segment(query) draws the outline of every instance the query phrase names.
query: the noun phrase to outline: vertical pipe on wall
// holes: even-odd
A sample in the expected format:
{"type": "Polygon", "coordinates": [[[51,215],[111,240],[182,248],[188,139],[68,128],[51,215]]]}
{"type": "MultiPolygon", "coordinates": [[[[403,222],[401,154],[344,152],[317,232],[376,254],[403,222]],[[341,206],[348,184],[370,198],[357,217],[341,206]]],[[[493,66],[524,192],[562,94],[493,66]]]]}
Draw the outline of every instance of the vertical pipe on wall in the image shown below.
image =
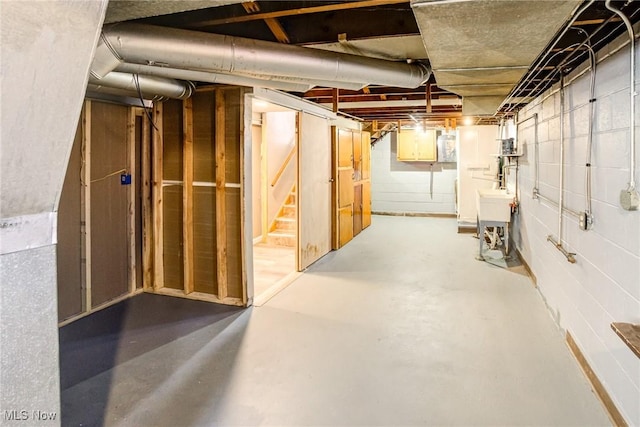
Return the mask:
{"type": "Polygon", "coordinates": [[[560,83],[560,115],[559,119],[560,123],[559,138],[560,138],[559,145],[559,187],[558,210],[558,245],[562,246],[563,216],[564,202],[563,204],[564,194],[564,117],[565,113],[564,98],[565,93],[564,84],[564,76],[561,72],[560,83]]]}
{"type": "Polygon", "coordinates": [[[629,34],[630,40],[630,175],[628,188],[622,191],[620,197],[620,202],[624,209],[630,210],[634,210],[638,209],[639,201],[639,197],[638,193],[635,189],[635,164],[636,160],[635,137],[635,43],[635,37],[633,27],[627,16],[618,9],[611,5],[611,0],[607,0],[605,4],[607,8],[616,14],[621,18],[625,25],[629,34]]]}

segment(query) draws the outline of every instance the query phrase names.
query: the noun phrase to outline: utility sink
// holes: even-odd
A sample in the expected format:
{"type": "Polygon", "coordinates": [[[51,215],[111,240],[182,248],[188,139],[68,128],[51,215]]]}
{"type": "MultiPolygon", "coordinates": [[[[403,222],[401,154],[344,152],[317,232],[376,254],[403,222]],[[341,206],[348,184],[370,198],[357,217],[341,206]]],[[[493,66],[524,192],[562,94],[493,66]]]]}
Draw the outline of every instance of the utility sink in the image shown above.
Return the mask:
{"type": "Polygon", "coordinates": [[[479,221],[486,222],[510,222],[511,214],[511,205],[514,200],[514,194],[508,194],[506,190],[494,189],[481,189],[477,190],[476,199],[476,203],[479,221]]]}

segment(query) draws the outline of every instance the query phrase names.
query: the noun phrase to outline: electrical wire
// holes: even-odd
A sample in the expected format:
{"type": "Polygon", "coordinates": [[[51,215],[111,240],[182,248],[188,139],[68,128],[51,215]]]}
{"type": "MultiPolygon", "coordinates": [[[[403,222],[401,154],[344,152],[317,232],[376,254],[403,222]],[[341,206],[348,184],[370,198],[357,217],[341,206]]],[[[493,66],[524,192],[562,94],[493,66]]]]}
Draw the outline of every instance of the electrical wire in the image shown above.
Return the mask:
{"type": "MultiPolygon", "coordinates": [[[[587,43],[617,16],[613,14],[597,28],[572,52],[557,66],[553,73],[545,77],[541,82],[549,83],[558,73],[561,67],[566,67],[571,64],[580,59],[582,54],[570,60],[576,52],[579,52],[581,47],[587,43]]],[[[537,69],[537,73],[532,76],[528,74],[503,102],[502,106],[506,105],[512,99],[521,96],[529,82],[539,75],[544,67],[540,68],[538,66],[546,57],[554,46],[558,43],[559,39],[553,44],[531,69],[530,74],[537,69]]],[[[597,46],[602,43],[626,24],[619,24],[603,37],[590,46],[595,52],[597,46]]],[[[511,104],[508,110],[501,112],[504,114],[512,112],[516,109],[519,103],[511,104]]],[[[640,9],[636,9],[630,16],[632,19],[640,10],[640,9]]],[[[531,91],[528,93],[534,93],[540,87],[540,83],[531,91]]],[[[586,7],[574,16],[577,18],[584,10],[586,7]]],[[[551,61],[547,61],[544,66],[546,66],[551,61]]],[[[567,29],[576,27],[568,27],[567,29]]],[[[547,88],[542,88],[541,91],[547,88]]],[[[564,35],[566,31],[561,34],[564,35]]]]}
{"type": "Polygon", "coordinates": [[[104,180],[115,175],[116,175],[128,172],[126,168],[124,168],[106,175],[100,178],[94,179],[89,182],[92,183],[93,183],[104,180]]]}
{"type": "Polygon", "coordinates": [[[133,76],[134,81],[139,99],[141,103],[141,105],[149,121],[154,129],[159,132],[159,130],[152,118],[150,111],[149,112],[150,109],[146,107],[142,93],[139,81],[139,74],[137,73],[136,72],[133,76]]]}

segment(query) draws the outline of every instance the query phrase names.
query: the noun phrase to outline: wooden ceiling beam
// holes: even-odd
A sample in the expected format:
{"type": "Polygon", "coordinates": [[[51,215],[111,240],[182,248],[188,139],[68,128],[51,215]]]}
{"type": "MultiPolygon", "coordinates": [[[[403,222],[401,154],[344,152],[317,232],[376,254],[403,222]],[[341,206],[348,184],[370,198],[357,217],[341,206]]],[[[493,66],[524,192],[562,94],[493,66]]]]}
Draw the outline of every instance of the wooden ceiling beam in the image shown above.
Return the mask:
{"type": "MultiPolygon", "coordinates": [[[[276,18],[262,18],[278,42],[287,44],[291,42],[286,32],[279,22],[276,18]]],[[[241,3],[243,7],[248,14],[255,14],[251,16],[253,16],[260,11],[260,7],[257,1],[249,1],[241,3]]]]}
{"type": "Polygon", "coordinates": [[[388,5],[404,3],[408,3],[410,0],[362,0],[360,1],[353,1],[328,5],[294,9],[260,13],[254,13],[250,15],[218,19],[207,20],[191,23],[190,26],[196,27],[221,25],[228,24],[246,22],[269,18],[278,18],[282,17],[333,11],[388,5]]]}

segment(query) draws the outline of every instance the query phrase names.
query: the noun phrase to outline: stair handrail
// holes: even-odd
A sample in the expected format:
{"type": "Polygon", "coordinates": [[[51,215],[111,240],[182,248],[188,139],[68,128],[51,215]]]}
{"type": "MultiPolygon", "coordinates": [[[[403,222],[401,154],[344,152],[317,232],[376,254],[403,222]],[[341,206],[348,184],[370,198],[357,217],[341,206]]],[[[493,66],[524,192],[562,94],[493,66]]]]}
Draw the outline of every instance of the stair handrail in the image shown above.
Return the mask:
{"type": "Polygon", "coordinates": [[[271,183],[271,187],[274,187],[279,180],[290,161],[293,157],[296,152],[297,147],[294,145],[291,150],[288,154],[283,163],[275,175],[271,183]]]}

